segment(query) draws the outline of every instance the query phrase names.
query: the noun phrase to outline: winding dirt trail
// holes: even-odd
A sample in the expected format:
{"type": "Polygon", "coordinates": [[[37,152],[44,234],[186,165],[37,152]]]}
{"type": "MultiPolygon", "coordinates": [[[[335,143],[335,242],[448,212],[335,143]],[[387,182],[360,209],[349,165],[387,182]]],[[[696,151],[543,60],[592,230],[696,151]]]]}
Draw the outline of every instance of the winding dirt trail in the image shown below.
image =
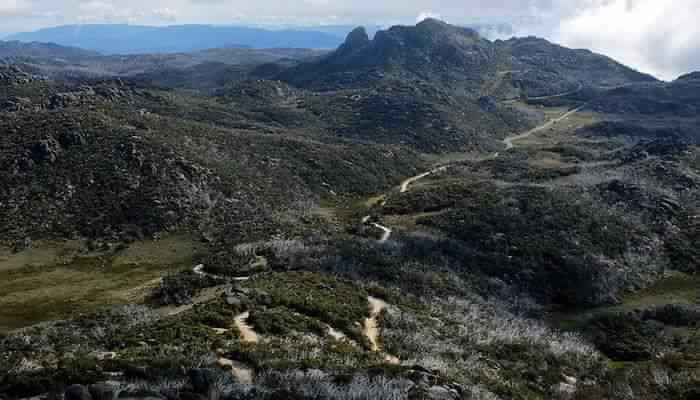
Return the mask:
{"type": "MultiPolygon", "coordinates": [[[[584,105],[562,114],[562,115],[524,133],[508,137],[502,141],[506,147],[506,151],[512,150],[515,146],[514,142],[520,140],[527,138],[536,133],[542,131],[580,111],[586,105],[584,105]]],[[[406,193],[414,183],[436,173],[446,171],[448,168],[457,163],[449,163],[402,181],[400,185],[400,193],[406,193]]],[[[393,232],[391,228],[382,225],[378,223],[371,223],[371,225],[383,231],[381,238],[379,239],[379,243],[384,243],[389,240],[393,232]]],[[[582,87],[575,91],[551,96],[549,97],[561,97],[582,90],[582,87]]],[[[362,224],[368,224],[371,218],[370,216],[364,216],[361,221],[362,224]]],[[[500,157],[501,153],[497,152],[490,157],[494,159],[500,157]]]]}
{"type": "Polygon", "coordinates": [[[586,106],[584,105],[567,112],[562,115],[526,132],[513,136],[508,137],[503,140],[503,142],[506,146],[506,150],[512,150],[515,146],[513,142],[527,138],[536,133],[545,130],[549,128],[553,125],[566,119],[580,110],[586,106]]]}
{"type": "MultiPolygon", "coordinates": [[[[253,384],[254,376],[254,370],[241,362],[221,357],[219,357],[216,364],[221,368],[226,369],[230,369],[234,377],[241,384],[253,384]]],[[[234,324],[240,335],[240,339],[242,343],[255,344],[260,340],[257,334],[254,330],[247,322],[251,312],[245,312],[234,317],[234,324]]]]}
{"type": "MultiPolygon", "coordinates": [[[[368,299],[370,311],[370,316],[364,320],[363,327],[363,334],[367,337],[371,347],[371,351],[376,352],[382,352],[382,348],[380,344],[380,332],[378,319],[381,314],[388,306],[388,304],[382,300],[369,295],[368,299]]],[[[400,360],[396,357],[384,353],[384,358],[387,363],[396,365],[400,364],[400,360]]]]}
{"type": "MultiPolygon", "coordinates": [[[[556,118],[552,119],[541,125],[523,133],[508,137],[502,141],[506,147],[506,151],[513,149],[515,146],[514,142],[520,140],[527,138],[538,132],[545,130],[558,123],[564,120],[583,109],[587,105],[584,104],[563,114],[556,118]]],[[[413,177],[407,179],[402,182],[400,186],[400,193],[406,193],[410,188],[410,186],[418,181],[438,172],[443,172],[456,163],[449,163],[413,177]]],[[[582,87],[574,91],[535,99],[541,99],[566,96],[581,91],[582,87]]],[[[500,152],[496,152],[490,158],[498,158],[501,154],[500,152]]],[[[366,217],[367,219],[362,221],[364,223],[370,218],[366,217]]]]}
{"type": "Polygon", "coordinates": [[[200,276],[206,277],[210,277],[216,279],[231,279],[235,281],[246,281],[251,279],[251,276],[237,277],[230,278],[222,275],[218,275],[207,273],[203,271],[204,267],[204,265],[203,264],[199,264],[193,268],[193,272],[196,274],[200,276]]]}
{"type": "Polygon", "coordinates": [[[532,97],[528,97],[527,100],[543,100],[568,96],[582,91],[584,87],[582,83],[578,83],[579,87],[577,89],[570,91],[558,94],[553,95],[541,96],[532,97]]]}
{"type": "Polygon", "coordinates": [[[409,178],[403,181],[400,186],[400,193],[404,193],[408,191],[410,186],[411,185],[416,182],[435,173],[440,172],[447,170],[449,165],[445,165],[434,169],[416,176],[409,178]]]}
{"type": "MultiPolygon", "coordinates": [[[[553,125],[564,120],[583,109],[587,104],[584,104],[563,114],[556,118],[552,119],[537,127],[520,134],[508,137],[502,141],[506,147],[506,151],[512,150],[515,146],[514,142],[520,140],[527,138],[536,133],[549,128],[553,125]]],[[[445,171],[451,166],[455,165],[456,162],[446,164],[405,180],[400,183],[400,193],[406,193],[414,183],[431,175],[436,173],[445,171]]],[[[370,224],[384,232],[379,240],[379,244],[387,242],[393,233],[392,229],[377,223],[370,224]]],[[[537,99],[561,97],[581,91],[584,87],[582,86],[577,90],[561,94],[543,97],[537,99]]],[[[371,218],[370,216],[366,216],[361,219],[362,224],[368,224],[371,218]]],[[[501,153],[497,152],[490,157],[494,159],[500,157],[501,153]]]]}
{"type": "Polygon", "coordinates": [[[258,334],[254,330],[248,323],[247,321],[250,316],[250,312],[247,311],[239,315],[234,318],[234,324],[240,333],[241,341],[244,343],[258,343],[259,339],[258,334]]]}
{"type": "Polygon", "coordinates": [[[377,223],[372,223],[373,226],[383,231],[383,233],[380,239],[379,238],[379,243],[384,243],[388,241],[391,236],[393,232],[390,228],[384,226],[377,223]]]}
{"type": "MultiPolygon", "coordinates": [[[[579,83],[579,88],[574,90],[552,95],[543,96],[529,97],[525,100],[543,100],[568,96],[582,91],[584,88],[583,84],[579,83]]],[[[503,103],[508,104],[516,103],[522,100],[517,98],[513,99],[504,100],[503,103]]]]}
{"type": "Polygon", "coordinates": [[[380,351],[379,340],[379,333],[378,318],[382,311],[388,307],[387,303],[380,299],[370,296],[368,298],[370,309],[370,316],[364,321],[363,328],[363,332],[370,342],[372,351],[376,352],[380,351]]]}
{"type": "MultiPolygon", "coordinates": [[[[182,313],[190,310],[196,305],[211,301],[225,293],[227,289],[228,285],[221,285],[206,289],[193,298],[191,304],[175,307],[165,307],[160,310],[161,314],[169,317],[176,316],[182,313]]],[[[220,356],[217,360],[216,363],[219,368],[230,370],[232,374],[238,383],[248,385],[253,383],[254,377],[254,370],[242,363],[237,361],[228,359],[220,356]]],[[[233,324],[240,333],[240,340],[244,343],[258,343],[259,337],[253,328],[247,323],[250,313],[246,312],[239,315],[234,318],[233,324]]],[[[201,264],[194,267],[192,271],[197,275],[219,279],[231,279],[227,277],[211,274],[204,272],[204,265],[201,264]]],[[[229,331],[229,329],[213,328],[214,332],[221,335],[229,331]]],[[[251,279],[251,277],[241,277],[237,278],[231,278],[235,281],[243,281],[251,279]]]]}

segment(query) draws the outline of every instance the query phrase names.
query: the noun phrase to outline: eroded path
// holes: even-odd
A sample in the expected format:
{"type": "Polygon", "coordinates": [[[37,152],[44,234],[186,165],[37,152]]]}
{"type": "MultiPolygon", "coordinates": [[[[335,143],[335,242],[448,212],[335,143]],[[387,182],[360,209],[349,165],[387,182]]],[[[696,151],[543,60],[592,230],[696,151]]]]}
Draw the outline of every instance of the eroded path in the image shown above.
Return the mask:
{"type": "MultiPolygon", "coordinates": [[[[520,140],[527,138],[536,133],[547,129],[555,124],[564,120],[581,110],[586,105],[583,105],[567,112],[556,118],[552,119],[545,123],[524,133],[508,137],[502,140],[506,147],[506,151],[512,150],[515,146],[514,142],[520,140]]],[[[423,179],[436,173],[446,171],[448,168],[457,163],[449,163],[405,180],[400,185],[400,193],[406,193],[413,184],[423,179]]],[[[381,238],[379,239],[379,243],[383,243],[387,242],[393,233],[392,229],[378,223],[371,223],[371,225],[383,231],[381,238]]],[[[371,218],[370,216],[366,216],[361,219],[362,224],[368,224],[371,218]]],[[[549,97],[560,97],[582,90],[578,89],[576,91],[549,97]]],[[[500,157],[501,153],[497,152],[489,157],[494,159],[500,157]]]]}
{"type": "Polygon", "coordinates": [[[371,350],[376,352],[380,351],[379,340],[379,333],[378,318],[383,310],[387,309],[387,303],[382,300],[370,296],[368,298],[370,309],[370,316],[364,321],[363,328],[363,332],[370,342],[371,350]]]}
{"type": "Polygon", "coordinates": [[[384,243],[388,241],[390,237],[393,232],[391,229],[385,226],[381,225],[377,223],[372,223],[373,226],[383,231],[383,233],[380,239],[379,238],[379,243],[384,243]]]}
{"type": "MultiPolygon", "coordinates": [[[[371,351],[376,352],[381,352],[382,348],[380,342],[380,337],[379,318],[381,314],[388,306],[388,304],[382,300],[369,295],[368,299],[370,311],[370,316],[364,320],[363,327],[363,333],[367,338],[370,344],[371,351]]],[[[385,355],[385,361],[391,364],[398,364],[401,362],[397,357],[389,355],[385,355]]]]}
{"type": "Polygon", "coordinates": [[[407,179],[401,183],[400,188],[400,192],[403,193],[407,192],[412,184],[420,180],[433,174],[447,170],[448,166],[442,166],[421,174],[407,179]]]}
{"type": "Polygon", "coordinates": [[[580,111],[586,105],[584,105],[567,112],[562,115],[526,132],[513,136],[508,137],[503,140],[503,142],[506,146],[506,150],[512,150],[515,146],[513,142],[527,138],[536,133],[547,129],[559,122],[560,122],[574,114],[580,111]]]}
{"type": "MultiPolygon", "coordinates": [[[[211,301],[225,293],[231,285],[222,285],[211,288],[205,289],[195,297],[192,300],[191,304],[175,307],[166,307],[161,310],[161,314],[167,316],[175,316],[190,310],[196,305],[211,301]]],[[[232,360],[219,356],[216,363],[219,368],[230,370],[232,374],[239,384],[252,384],[254,379],[254,370],[239,361],[232,360]]],[[[247,321],[250,316],[250,312],[245,312],[234,317],[233,324],[240,334],[240,339],[242,343],[248,343],[253,344],[258,343],[259,339],[258,335],[253,328],[249,325],[247,321]]],[[[200,276],[211,277],[217,279],[231,279],[237,281],[242,281],[249,280],[251,277],[230,278],[204,272],[204,265],[200,264],[193,268],[193,272],[200,276]]],[[[231,330],[230,329],[212,328],[218,334],[223,334],[231,330]]]]}
{"type": "Polygon", "coordinates": [[[250,276],[238,277],[231,278],[224,276],[212,274],[205,272],[204,271],[204,266],[203,264],[199,264],[193,268],[193,273],[197,274],[197,275],[205,277],[209,277],[217,279],[230,279],[236,281],[246,281],[251,279],[251,277],[250,276]]]}
{"type": "MultiPolygon", "coordinates": [[[[528,101],[537,100],[544,100],[563,97],[575,94],[581,92],[584,88],[583,84],[579,83],[579,87],[577,89],[557,94],[543,96],[529,97],[527,99],[528,101]]],[[[514,103],[520,101],[519,99],[510,99],[502,102],[506,103],[514,103]]]]}
{"type": "Polygon", "coordinates": [[[250,316],[250,312],[248,311],[238,315],[234,319],[234,325],[238,330],[240,334],[241,341],[244,343],[258,343],[259,339],[257,334],[247,321],[250,316]]]}
{"type": "MultiPolygon", "coordinates": [[[[219,356],[216,363],[219,368],[231,370],[233,376],[239,384],[253,384],[254,378],[254,370],[246,365],[238,361],[229,359],[219,356]]],[[[233,323],[240,335],[240,339],[242,343],[256,344],[259,340],[259,337],[252,327],[246,322],[251,313],[245,312],[235,317],[233,323]]],[[[214,330],[219,334],[227,333],[230,329],[219,329],[215,328],[214,330]]]]}

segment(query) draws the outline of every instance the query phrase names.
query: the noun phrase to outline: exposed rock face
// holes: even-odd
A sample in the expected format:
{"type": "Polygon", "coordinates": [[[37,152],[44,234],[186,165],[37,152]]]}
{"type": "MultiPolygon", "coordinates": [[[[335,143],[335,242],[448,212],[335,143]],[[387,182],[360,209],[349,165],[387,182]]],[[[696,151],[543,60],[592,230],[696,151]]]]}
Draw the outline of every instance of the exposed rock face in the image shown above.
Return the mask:
{"type": "Polygon", "coordinates": [[[48,109],[56,109],[95,103],[96,101],[101,100],[112,102],[116,101],[120,99],[127,98],[131,95],[130,91],[119,86],[115,86],[107,84],[95,87],[85,86],[76,91],[56,93],[50,96],[48,100],[48,109]]]}
{"type": "Polygon", "coordinates": [[[61,146],[57,140],[52,137],[47,139],[42,140],[31,147],[31,157],[34,161],[39,163],[44,162],[52,163],[56,161],[61,150],[61,146]]]}
{"type": "Polygon", "coordinates": [[[349,52],[363,47],[369,44],[370,40],[368,35],[364,27],[358,27],[348,34],[344,44],[340,47],[339,52],[349,52]]]}

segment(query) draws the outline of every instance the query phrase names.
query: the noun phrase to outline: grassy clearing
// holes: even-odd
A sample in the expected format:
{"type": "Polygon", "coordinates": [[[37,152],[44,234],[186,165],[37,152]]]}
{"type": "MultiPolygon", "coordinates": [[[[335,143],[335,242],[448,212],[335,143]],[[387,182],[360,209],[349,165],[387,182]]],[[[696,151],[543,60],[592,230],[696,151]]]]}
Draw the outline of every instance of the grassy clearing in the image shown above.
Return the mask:
{"type": "Polygon", "coordinates": [[[124,250],[119,252],[113,262],[113,265],[125,265],[154,264],[158,263],[167,265],[187,262],[192,259],[193,255],[200,254],[205,251],[205,245],[186,235],[169,235],[158,240],[151,240],[136,242],[130,245],[124,250]]]}
{"type": "Polygon", "coordinates": [[[625,296],[621,304],[607,307],[601,307],[583,311],[570,311],[553,314],[550,318],[550,323],[561,329],[568,330],[575,330],[583,328],[591,319],[601,315],[622,312],[629,312],[646,307],[673,304],[695,304],[700,303],[700,276],[695,276],[679,273],[661,280],[651,287],[625,296]]]}
{"type": "Polygon", "coordinates": [[[4,271],[3,279],[0,283],[0,330],[8,330],[18,328],[49,320],[63,317],[75,312],[87,312],[106,305],[128,304],[133,290],[164,275],[165,272],[191,265],[195,258],[202,250],[199,244],[184,236],[170,236],[161,241],[149,241],[137,242],[116,253],[97,256],[77,256],[77,250],[70,247],[49,247],[26,250],[13,259],[13,263],[23,260],[28,262],[4,271]]]}
{"type": "Polygon", "coordinates": [[[84,243],[80,241],[73,241],[51,242],[46,242],[34,243],[33,247],[17,252],[8,247],[0,247],[0,272],[15,270],[29,266],[46,266],[60,264],[77,256],[80,251],[84,246],[84,243]]]}
{"type": "Polygon", "coordinates": [[[647,305],[654,305],[678,303],[700,303],[700,276],[678,273],[664,279],[649,288],[637,292],[626,297],[624,301],[623,307],[630,307],[630,308],[647,305]]]}

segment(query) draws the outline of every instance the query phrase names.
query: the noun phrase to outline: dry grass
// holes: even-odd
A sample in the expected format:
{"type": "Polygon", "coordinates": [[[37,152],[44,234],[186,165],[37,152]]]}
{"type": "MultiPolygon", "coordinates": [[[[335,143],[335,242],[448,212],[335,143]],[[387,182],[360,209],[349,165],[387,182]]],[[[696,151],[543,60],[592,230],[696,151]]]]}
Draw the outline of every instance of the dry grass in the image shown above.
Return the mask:
{"type": "MultiPolygon", "coordinates": [[[[68,253],[66,248],[56,247],[54,243],[50,247],[26,250],[12,258],[13,268],[4,270],[0,286],[0,330],[14,329],[53,319],[60,318],[75,312],[87,312],[106,305],[125,304],[133,300],[134,292],[158,279],[168,271],[190,265],[200,248],[196,242],[184,236],[172,236],[159,241],[146,241],[134,243],[126,249],[115,254],[87,257],[77,257],[78,252],[68,253]]],[[[70,242],[65,246],[74,246],[70,242]]]]}
{"type": "Polygon", "coordinates": [[[30,266],[43,266],[59,264],[71,259],[75,257],[84,246],[84,243],[80,241],[68,241],[54,242],[47,241],[43,242],[34,243],[32,247],[19,252],[14,252],[11,248],[5,247],[0,247],[0,272],[10,271],[30,266]]]}

